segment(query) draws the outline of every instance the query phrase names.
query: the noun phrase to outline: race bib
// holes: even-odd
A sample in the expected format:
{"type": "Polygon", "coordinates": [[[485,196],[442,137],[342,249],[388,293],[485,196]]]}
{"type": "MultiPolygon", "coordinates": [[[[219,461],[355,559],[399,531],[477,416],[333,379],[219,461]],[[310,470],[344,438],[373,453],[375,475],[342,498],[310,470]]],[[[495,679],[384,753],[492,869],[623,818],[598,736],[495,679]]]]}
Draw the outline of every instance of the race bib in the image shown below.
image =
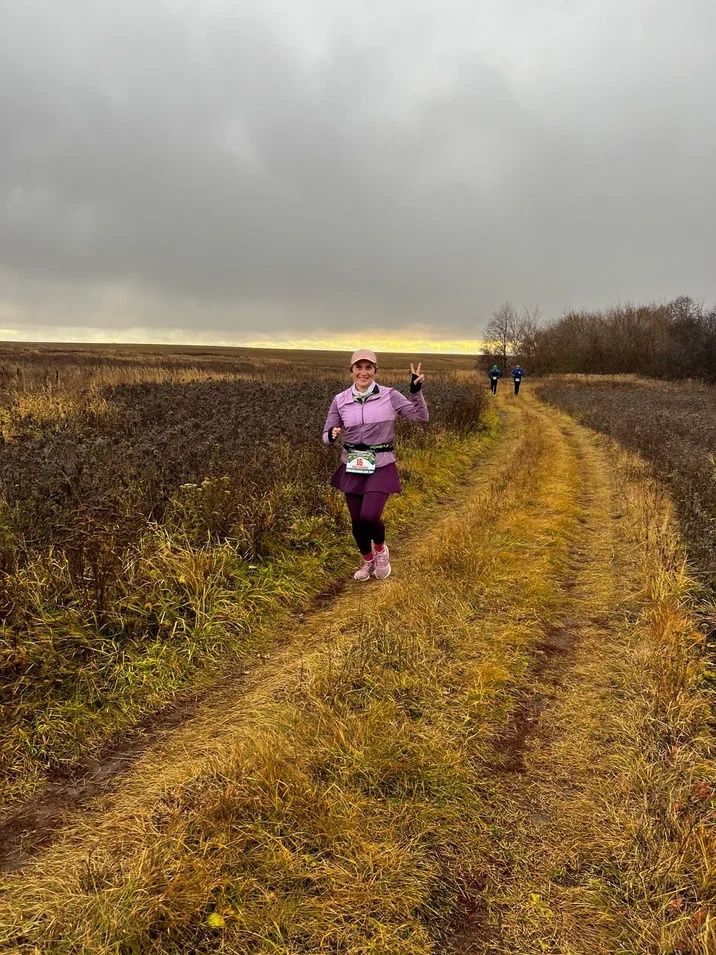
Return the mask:
{"type": "Polygon", "coordinates": [[[348,458],[346,465],[346,472],[354,474],[364,474],[366,475],[374,473],[376,466],[376,457],[375,453],[367,450],[363,451],[355,450],[347,452],[348,458]]]}

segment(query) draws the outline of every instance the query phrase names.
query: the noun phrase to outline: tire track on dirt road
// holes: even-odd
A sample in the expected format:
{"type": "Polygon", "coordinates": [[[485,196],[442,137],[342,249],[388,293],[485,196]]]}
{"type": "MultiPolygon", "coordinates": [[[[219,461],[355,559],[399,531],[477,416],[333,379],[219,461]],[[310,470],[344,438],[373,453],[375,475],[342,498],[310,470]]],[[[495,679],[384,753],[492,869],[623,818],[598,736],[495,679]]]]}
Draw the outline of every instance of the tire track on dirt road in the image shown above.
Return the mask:
{"type": "Polygon", "coordinates": [[[619,607],[629,592],[618,539],[621,514],[609,463],[591,435],[564,415],[554,415],[540,404],[537,414],[550,415],[549,427],[556,428],[578,465],[580,477],[579,503],[581,512],[570,543],[568,566],[562,584],[565,601],[563,620],[543,640],[529,680],[503,734],[497,739],[483,784],[493,811],[486,823],[493,833],[493,849],[486,865],[471,880],[446,948],[446,955],[535,955],[540,952],[607,953],[617,951],[608,921],[589,920],[585,908],[577,934],[573,920],[561,921],[553,902],[555,878],[587,847],[580,844],[580,833],[570,830],[569,815],[580,795],[586,773],[599,771],[602,749],[609,741],[593,725],[586,737],[577,715],[596,697],[609,693],[620,655],[619,632],[625,616],[619,607]]]}

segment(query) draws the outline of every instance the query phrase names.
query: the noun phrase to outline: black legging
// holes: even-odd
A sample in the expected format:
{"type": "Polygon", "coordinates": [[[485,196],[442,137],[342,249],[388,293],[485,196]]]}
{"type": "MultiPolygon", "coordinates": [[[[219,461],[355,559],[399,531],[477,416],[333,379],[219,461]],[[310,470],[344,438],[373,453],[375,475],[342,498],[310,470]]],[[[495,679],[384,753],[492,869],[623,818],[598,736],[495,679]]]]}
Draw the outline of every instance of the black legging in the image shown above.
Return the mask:
{"type": "Polygon", "coordinates": [[[385,541],[385,528],[381,516],[389,494],[376,492],[369,492],[364,494],[345,493],[345,495],[352,522],[352,533],[361,554],[368,556],[372,549],[371,542],[382,545],[385,541]]]}
{"type": "Polygon", "coordinates": [[[498,379],[497,377],[491,377],[490,380],[491,393],[496,394],[497,389],[498,379]]]}
{"type": "Polygon", "coordinates": [[[516,396],[519,392],[519,391],[521,380],[520,378],[515,378],[514,381],[514,393],[516,396]]]}

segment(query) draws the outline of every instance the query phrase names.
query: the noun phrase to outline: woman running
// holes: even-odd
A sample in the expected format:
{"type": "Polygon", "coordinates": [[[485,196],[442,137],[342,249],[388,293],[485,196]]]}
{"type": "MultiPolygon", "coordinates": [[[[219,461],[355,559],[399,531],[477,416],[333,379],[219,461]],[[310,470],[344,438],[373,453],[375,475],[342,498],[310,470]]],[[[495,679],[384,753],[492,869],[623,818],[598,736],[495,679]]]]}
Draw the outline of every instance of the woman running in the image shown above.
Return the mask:
{"type": "Polygon", "coordinates": [[[359,349],[352,354],[350,362],[352,385],[333,399],[323,431],[323,442],[328,445],[342,438],[341,464],[331,479],[331,485],[344,493],[351,518],[354,539],[363,557],[362,565],[354,574],[355,579],[365,581],[373,575],[378,579],[387,579],[391,571],[382,515],[388,495],[402,491],[393,448],[396,417],[400,416],[412,421],[423,422],[428,421],[428,409],[421,389],[424,379],[421,363],[415,367],[411,364],[410,400],[391,387],[381,386],[375,381],[378,365],[375,353],[368,349],[359,349]]]}

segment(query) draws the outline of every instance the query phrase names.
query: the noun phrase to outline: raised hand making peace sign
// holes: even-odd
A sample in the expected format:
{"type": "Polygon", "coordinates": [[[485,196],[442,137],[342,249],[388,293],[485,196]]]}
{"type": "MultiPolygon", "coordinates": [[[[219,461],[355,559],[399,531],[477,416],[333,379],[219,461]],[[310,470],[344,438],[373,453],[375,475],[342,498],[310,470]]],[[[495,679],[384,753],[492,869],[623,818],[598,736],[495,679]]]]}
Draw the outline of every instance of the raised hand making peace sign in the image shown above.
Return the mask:
{"type": "Polygon", "coordinates": [[[420,390],[425,379],[425,375],[422,372],[422,364],[420,361],[415,368],[412,362],[410,366],[411,374],[411,381],[410,388],[411,392],[416,392],[420,390]]]}

